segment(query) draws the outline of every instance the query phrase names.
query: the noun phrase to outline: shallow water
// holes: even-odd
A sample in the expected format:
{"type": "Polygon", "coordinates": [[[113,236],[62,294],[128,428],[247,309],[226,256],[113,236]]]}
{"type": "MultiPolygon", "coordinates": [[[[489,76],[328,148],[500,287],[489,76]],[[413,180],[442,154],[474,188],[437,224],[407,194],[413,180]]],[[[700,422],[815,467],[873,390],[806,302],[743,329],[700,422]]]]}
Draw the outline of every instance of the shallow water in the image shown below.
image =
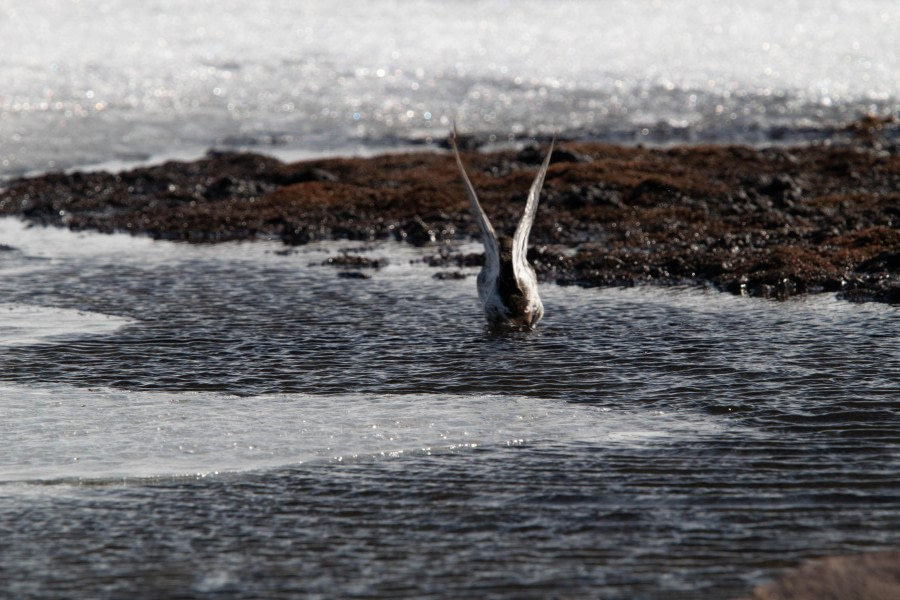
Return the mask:
{"type": "Polygon", "coordinates": [[[91,597],[473,597],[721,598],[737,594],[778,568],[809,556],[896,547],[900,541],[897,471],[900,461],[900,312],[887,305],[850,305],[824,295],[780,303],[697,290],[542,288],[547,315],[535,333],[488,334],[481,324],[473,278],[438,280],[420,260],[427,251],[399,245],[322,244],[285,254],[278,244],[258,243],[201,247],[31,228],[3,219],[0,241],[15,249],[0,252],[0,440],[1,595],[20,598],[91,597]],[[321,261],[347,248],[390,261],[368,279],[347,279],[321,261]]]}

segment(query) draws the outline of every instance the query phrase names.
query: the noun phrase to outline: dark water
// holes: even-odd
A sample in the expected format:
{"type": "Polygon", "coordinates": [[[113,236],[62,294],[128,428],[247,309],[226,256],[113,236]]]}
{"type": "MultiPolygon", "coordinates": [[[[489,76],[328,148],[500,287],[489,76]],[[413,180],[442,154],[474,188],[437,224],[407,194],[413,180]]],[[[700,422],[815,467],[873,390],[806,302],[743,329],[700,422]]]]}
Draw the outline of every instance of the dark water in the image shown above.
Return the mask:
{"type": "Polygon", "coordinates": [[[0,405],[16,416],[0,426],[8,463],[23,460],[13,446],[38,447],[33,475],[0,478],[0,594],[10,597],[182,598],[395,597],[574,598],[727,598],[802,558],[900,546],[900,312],[885,305],[848,305],[825,297],[778,303],[686,290],[585,290],[544,286],[545,320],[534,333],[495,335],[484,332],[475,299],[474,278],[438,281],[427,267],[407,264],[415,250],[380,245],[370,255],[390,257],[391,265],[368,279],[342,279],[332,267],[315,266],[329,247],[283,257],[257,246],[200,249],[156,244],[97,253],[56,249],[34,262],[35,237],[5,242],[21,248],[6,264],[40,264],[40,269],[11,271],[0,280],[0,302],[69,308],[137,319],[114,333],[0,348],[0,405]],[[217,474],[214,450],[196,459],[210,471],[189,477],[157,455],[162,472],[145,478],[119,448],[127,407],[161,395],[200,415],[179,434],[201,447],[222,418],[263,440],[300,418],[314,418],[353,458],[310,458],[308,438],[289,441],[299,460],[282,457],[217,474]],[[102,395],[105,408],[78,420],[97,423],[94,453],[135,477],[90,476],[92,466],[69,477],[48,476],[46,466],[67,447],[39,433],[41,417],[21,408],[32,392],[53,418],[65,421],[76,402],[89,410],[102,395]],[[353,418],[410,419],[419,411],[455,435],[464,429],[471,442],[423,452],[429,427],[412,424],[401,432],[412,440],[404,452],[384,454],[352,430],[353,418]],[[502,433],[513,399],[540,417],[502,433]]]}

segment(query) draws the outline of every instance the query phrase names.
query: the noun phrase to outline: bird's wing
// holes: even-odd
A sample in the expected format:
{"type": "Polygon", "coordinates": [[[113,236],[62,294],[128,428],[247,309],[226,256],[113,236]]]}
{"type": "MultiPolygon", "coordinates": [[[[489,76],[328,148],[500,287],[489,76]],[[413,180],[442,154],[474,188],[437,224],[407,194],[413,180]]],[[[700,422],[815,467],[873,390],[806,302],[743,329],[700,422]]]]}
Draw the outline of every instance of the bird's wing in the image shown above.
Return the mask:
{"type": "Polygon", "coordinates": [[[494,229],[479,202],[476,193],[463,165],[456,143],[456,131],[454,127],[449,138],[450,144],[462,177],[470,204],[470,208],[478,224],[482,234],[482,240],[486,254],[486,265],[491,272],[499,274],[499,251],[497,237],[494,229]]]}
{"type": "Polygon", "coordinates": [[[533,222],[535,218],[539,197],[549,165],[555,141],[555,135],[549,149],[530,189],[523,214],[514,234],[513,241],[512,257],[517,280],[521,278],[518,270],[527,266],[527,252],[528,240],[533,222]]]}

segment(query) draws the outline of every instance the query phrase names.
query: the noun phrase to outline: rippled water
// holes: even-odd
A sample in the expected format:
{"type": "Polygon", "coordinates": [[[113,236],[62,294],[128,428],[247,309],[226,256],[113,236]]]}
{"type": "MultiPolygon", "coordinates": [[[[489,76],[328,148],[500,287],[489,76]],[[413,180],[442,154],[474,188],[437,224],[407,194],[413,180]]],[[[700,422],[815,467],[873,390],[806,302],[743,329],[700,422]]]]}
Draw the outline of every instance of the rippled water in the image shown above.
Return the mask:
{"type": "Polygon", "coordinates": [[[0,77],[5,83],[0,97],[0,177],[117,160],[127,162],[160,155],[200,155],[211,146],[325,153],[360,153],[445,136],[454,120],[464,132],[524,136],[551,132],[630,143],[737,142],[762,143],[830,138],[834,129],[867,113],[897,116],[900,63],[900,4],[887,0],[603,0],[517,0],[345,0],[341,2],[260,0],[252,3],[234,0],[34,0],[0,4],[0,40],[4,40],[0,77]]]}
{"type": "Polygon", "coordinates": [[[809,556],[896,547],[900,541],[900,417],[900,314],[894,306],[849,304],[820,296],[778,303],[699,290],[543,288],[547,316],[535,333],[487,334],[482,325],[472,277],[440,280],[420,261],[427,251],[398,245],[314,245],[290,254],[270,243],[196,247],[139,239],[34,229],[1,220],[0,295],[0,516],[0,590],[8,597],[336,597],[478,597],[721,598],[735,595],[779,568],[809,556]],[[390,261],[368,279],[348,278],[322,261],[347,249],[390,261]]]}

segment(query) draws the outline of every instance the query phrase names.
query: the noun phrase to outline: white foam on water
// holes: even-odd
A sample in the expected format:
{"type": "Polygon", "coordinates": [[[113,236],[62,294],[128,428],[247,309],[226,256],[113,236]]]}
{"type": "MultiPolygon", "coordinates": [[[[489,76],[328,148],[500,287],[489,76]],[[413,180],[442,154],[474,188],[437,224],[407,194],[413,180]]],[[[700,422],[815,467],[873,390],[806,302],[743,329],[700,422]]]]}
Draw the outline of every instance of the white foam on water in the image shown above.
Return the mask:
{"type": "Polygon", "coordinates": [[[713,289],[687,286],[679,287],[648,285],[629,287],[588,288],[584,291],[567,287],[546,286],[548,293],[563,300],[563,298],[583,294],[613,302],[625,302],[685,309],[694,313],[710,315],[744,313],[749,314],[770,315],[775,307],[781,317],[816,320],[823,323],[831,319],[839,319],[843,316],[854,319],[865,318],[878,318],[897,319],[900,315],[895,308],[889,304],[876,302],[856,303],[840,299],[837,294],[827,292],[793,296],[781,301],[758,297],[737,295],[713,289]]]}
{"type": "Polygon", "coordinates": [[[100,335],[110,334],[136,321],[123,317],[62,308],[15,304],[0,304],[0,347],[11,347],[44,343],[60,342],[73,336],[100,335]]]}
{"type": "MultiPolygon", "coordinates": [[[[0,217],[0,243],[11,247],[35,267],[42,267],[52,263],[47,261],[78,259],[123,259],[129,256],[138,256],[152,252],[158,255],[162,252],[171,255],[178,254],[177,244],[161,244],[147,237],[137,237],[122,233],[108,234],[100,234],[96,232],[76,232],[65,228],[55,227],[34,226],[14,217],[0,217]]],[[[19,269],[24,263],[9,266],[19,269]]]]}
{"type": "MultiPolygon", "coordinates": [[[[0,274],[10,274],[45,268],[66,260],[86,265],[126,264],[130,261],[146,266],[199,259],[224,262],[253,261],[264,263],[290,263],[293,268],[304,269],[312,262],[345,252],[364,253],[374,249],[376,253],[390,258],[389,267],[394,270],[406,270],[407,265],[420,264],[425,252],[411,245],[387,242],[331,241],[315,242],[296,248],[287,248],[280,241],[270,240],[239,241],[205,245],[155,240],[145,236],[136,236],[126,233],[99,233],[92,231],[74,231],[60,227],[48,227],[31,225],[15,217],[0,217],[0,244],[8,246],[23,260],[0,262],[0,274]],[[295,254],[310,256],[309,260],[298,260],[295,254]]],[[[480,243],[466,243],[460,246],[463,250],[481,248],[480,243]]]]}
{"type": "Polygon", "coordinates": [[[555,444],[642,445],[715,434],[725,427],[721,422],[695,414],[625,411],[538,398],[476,395],[329,395],[285,394],[239,397],[216,393],[181,393],[127,391],[54,385],[31,387],[0,383],[0,406],[5,417],[0,425],[0,482],[130,479],[156,477],[204,476],[218,473],[266,469],[312,462],[382,459],[406,455],[469,451],[474,448],[529,444],[555,444]]]}

